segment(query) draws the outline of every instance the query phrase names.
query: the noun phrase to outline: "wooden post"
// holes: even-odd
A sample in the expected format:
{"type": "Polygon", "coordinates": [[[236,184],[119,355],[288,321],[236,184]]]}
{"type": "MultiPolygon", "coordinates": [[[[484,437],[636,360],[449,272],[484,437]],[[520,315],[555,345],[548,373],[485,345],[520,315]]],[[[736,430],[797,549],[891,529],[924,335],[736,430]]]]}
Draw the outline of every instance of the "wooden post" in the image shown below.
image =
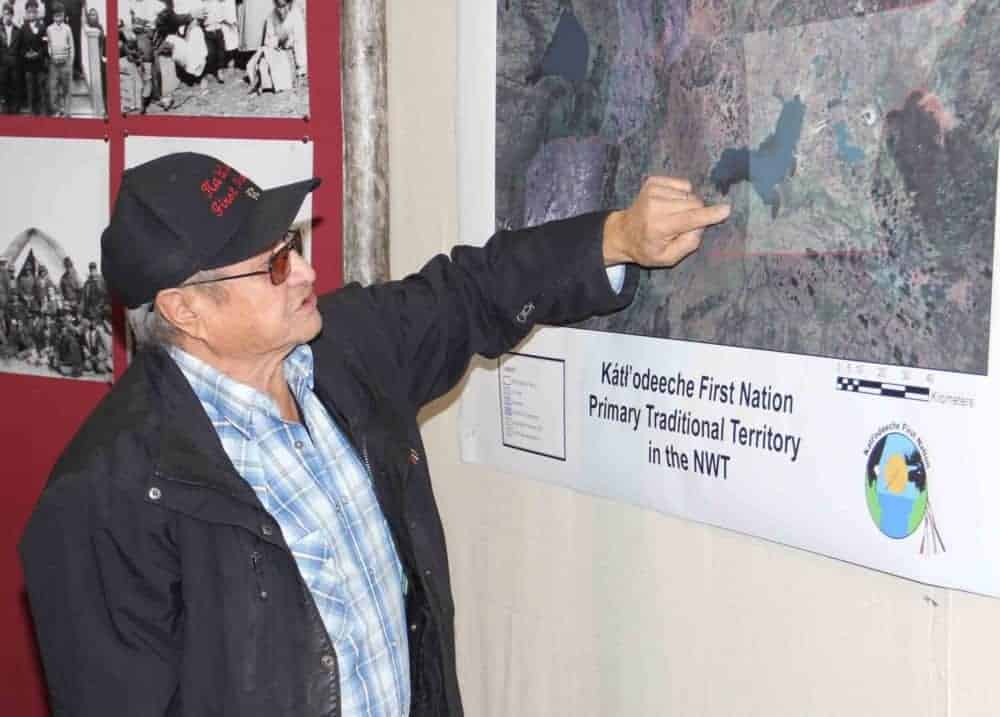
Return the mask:
{"type": "Polygon", "coordinates": [[[342,0],[341,44],[343,125],[344,129],[343,168],[343,249],[345,282],[356,281],[366,284],[389,279],[389,220],[386,49],[386,23],[385,0],[342,0]]]}

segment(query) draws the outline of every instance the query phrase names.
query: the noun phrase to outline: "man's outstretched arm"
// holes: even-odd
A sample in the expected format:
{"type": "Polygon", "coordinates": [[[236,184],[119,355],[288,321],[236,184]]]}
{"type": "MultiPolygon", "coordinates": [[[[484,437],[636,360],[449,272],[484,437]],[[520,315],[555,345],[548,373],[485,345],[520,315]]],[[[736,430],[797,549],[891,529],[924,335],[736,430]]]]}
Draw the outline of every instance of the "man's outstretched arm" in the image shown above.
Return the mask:
{"type": "MultiPolygon", "coordinates": [[[[728,218],[729,206],[706,207],[684,179],[650,178],[628,208],[615,212],[599,212],[518,230],[497,232],[483,247],[460,246],[429,261],[419,272],[404,279],[364,288],[356,287],[323,300],[320,308],[333,327],[366,316],[365,329],[352,345],[364,362],[374,356],[391,358],[403,390],[417,406],[447,392],[463,374],[470,358],[476,353],[491,357],[511,349],[537,324],[565,324],[620,310],[630,303],[638,283],[638,267],[670,267],[698,248],[704,228],[728,218]],[[616,287],[608,280],[607,267],[625,265],[625,279],[616,287]]],[[[318,345],[339,340],[334,327],[318,339],[318,345]]]]}

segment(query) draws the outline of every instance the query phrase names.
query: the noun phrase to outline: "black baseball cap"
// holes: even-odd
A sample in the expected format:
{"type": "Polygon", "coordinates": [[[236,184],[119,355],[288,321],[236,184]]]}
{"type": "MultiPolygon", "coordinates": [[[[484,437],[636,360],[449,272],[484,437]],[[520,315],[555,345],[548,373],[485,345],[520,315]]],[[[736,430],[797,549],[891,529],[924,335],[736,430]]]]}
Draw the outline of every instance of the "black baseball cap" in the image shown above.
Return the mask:
{"type": "Polygon", "coordinates": [[[314,178],[264,190],[233,167],[208,155],[187,152],[167,155],[127,170],[124,174],[109,225],[103,233],[101,243],[101,270],[109,287],[129,309],[153,300],[160,290],[177,286],[195,273],[237,263],[263,252],[280,240],[293,221],[306,196],[320,184],[320,179],[314,178]]]}

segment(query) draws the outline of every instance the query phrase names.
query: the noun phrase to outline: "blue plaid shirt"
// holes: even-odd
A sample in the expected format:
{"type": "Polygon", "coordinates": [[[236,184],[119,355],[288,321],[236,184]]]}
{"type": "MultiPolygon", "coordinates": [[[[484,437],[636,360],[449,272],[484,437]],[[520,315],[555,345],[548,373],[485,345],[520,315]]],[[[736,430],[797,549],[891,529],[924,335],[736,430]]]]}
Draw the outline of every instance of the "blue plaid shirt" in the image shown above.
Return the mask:
{"type": "Polygon", "coordinates": [[[200,400],[236,470],[255,491],[263,506],[276,520],[312,594],[338,655],[343,716],[404,717],[409,713],[410,691],[409,666],[404,597],[406,579],[385,519],[378,504],[369,474],[356,453],[313,392],[313,356],[310,348],[302,344],[284,360],[284,375],[299,405],[305,425],[285,421],[271,397],[232,379],[175,346],[170,352],[200,400]]]}

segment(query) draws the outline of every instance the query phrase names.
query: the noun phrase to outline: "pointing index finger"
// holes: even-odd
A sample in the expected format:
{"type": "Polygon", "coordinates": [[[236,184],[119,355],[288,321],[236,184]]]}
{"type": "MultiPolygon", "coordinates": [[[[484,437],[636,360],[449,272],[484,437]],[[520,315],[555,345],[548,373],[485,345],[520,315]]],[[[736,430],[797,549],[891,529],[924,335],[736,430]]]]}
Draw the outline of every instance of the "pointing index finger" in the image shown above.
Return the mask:
{"type": "Polygon", "coordinates": [[[648,182],[653,186],[677,190],[687,193],[692,192],[692,186],[690,182],[685,179],[659,175],[652,175],[648,177],[648,182]]]}
{"type": "Polygon", "coordinates": [[[721,204],[692,209],[670,215],[664,224],[670,236],[674,236],[723,222],[730,214],[730,206],[726,204],[721,204]]]}

